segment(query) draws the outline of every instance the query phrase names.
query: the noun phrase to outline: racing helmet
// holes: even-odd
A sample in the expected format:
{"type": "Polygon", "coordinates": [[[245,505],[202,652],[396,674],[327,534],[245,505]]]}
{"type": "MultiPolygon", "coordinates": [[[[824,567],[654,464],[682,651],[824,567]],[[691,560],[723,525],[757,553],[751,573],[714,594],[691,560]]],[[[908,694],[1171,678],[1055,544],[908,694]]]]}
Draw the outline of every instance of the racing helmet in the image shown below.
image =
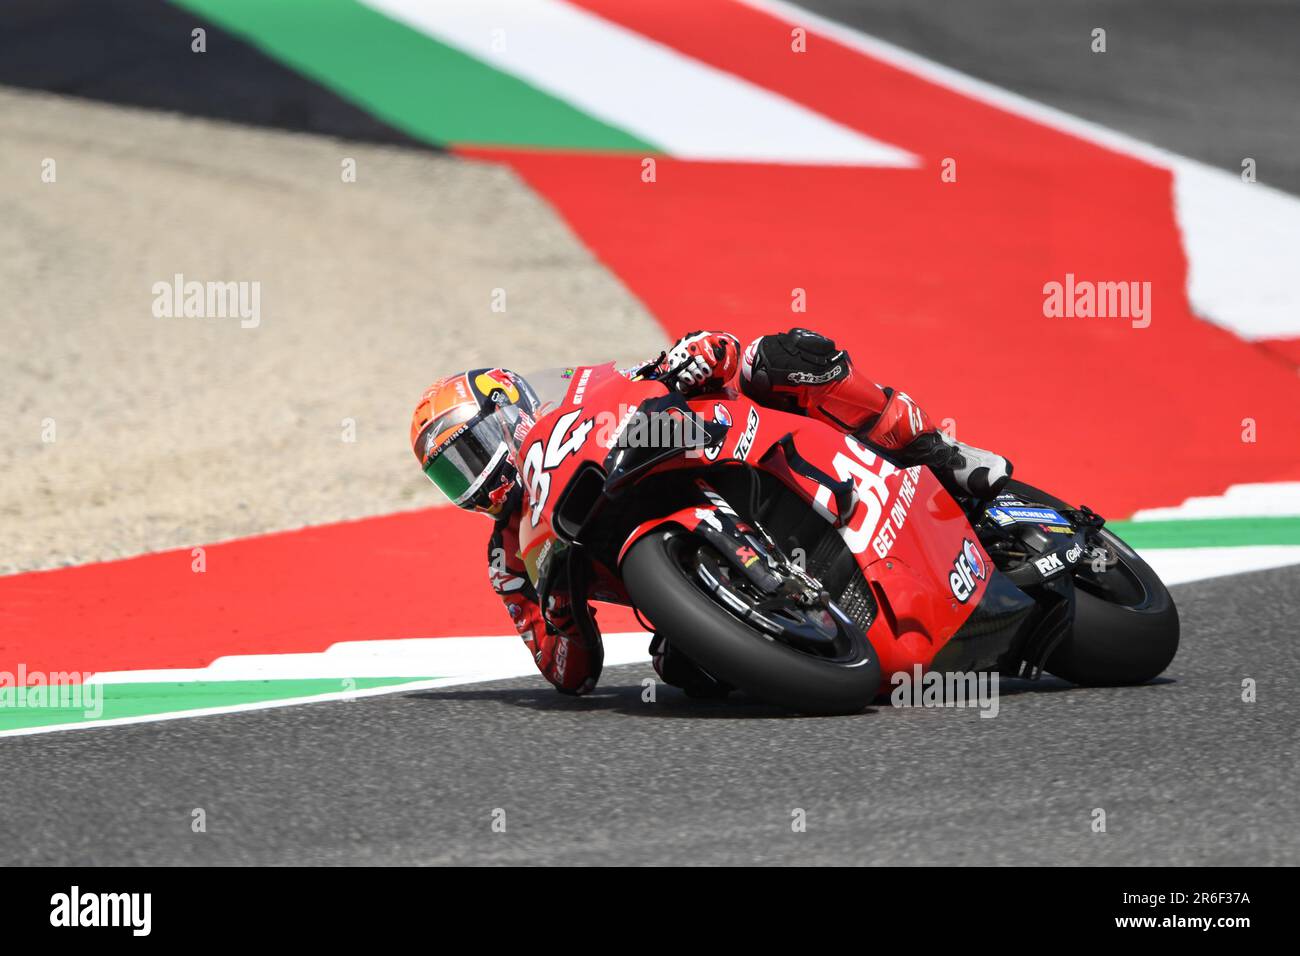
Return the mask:
{"type": "Polygon", "coordinates": [[[524,436],[534,423],[537,406],[536,395],[523,377],[503,368],[482,368],[439,379],[425,390],[413,414],[410,436],[413,450],[426,475],[452,503],[463,509],[498,516],[503,512],[513,491],[518,487],[517,453],[524,436]]]}

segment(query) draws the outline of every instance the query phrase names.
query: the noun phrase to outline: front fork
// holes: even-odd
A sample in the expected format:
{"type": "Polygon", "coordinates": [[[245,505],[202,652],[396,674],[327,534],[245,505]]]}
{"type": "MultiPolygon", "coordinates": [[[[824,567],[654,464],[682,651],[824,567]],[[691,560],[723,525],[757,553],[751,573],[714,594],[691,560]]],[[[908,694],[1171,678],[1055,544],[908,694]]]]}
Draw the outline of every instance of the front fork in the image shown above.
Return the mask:
{"type": "Polygon", "coordinates": [[[722,494],[702,479],[696,478],[695,484],[700,496],[699,502],[662,517],[640,524],[629,536],[620,553],[620,560],[634,542],[652,531],[665,526],[679,526],[710,544],[726,562],[763,594],[791,599],[801,606],[809,607],[824,604],[829,598],[819,582],[789,560],[761,526],[743,520],[722,494]]]}

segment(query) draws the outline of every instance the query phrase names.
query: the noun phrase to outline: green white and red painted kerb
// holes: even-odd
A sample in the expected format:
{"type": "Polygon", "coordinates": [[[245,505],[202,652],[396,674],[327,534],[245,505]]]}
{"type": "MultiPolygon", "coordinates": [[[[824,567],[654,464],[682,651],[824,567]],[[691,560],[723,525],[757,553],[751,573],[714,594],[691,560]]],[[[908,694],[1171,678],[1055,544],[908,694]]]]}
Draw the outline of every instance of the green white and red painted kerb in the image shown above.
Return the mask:
{"type": "MultiPolygon", "coordinates": [[[[903,384],[939,417],[956,417],[958,438],[1006,451],[1025,478],[1126,521],[1121,531],[1171,583],[1300,562],[1300,295],[1289,282],[1300,237],[1300,201],[1046,108],[773,0],[175,0],[410,134],[474,159],[507,164],[555,207],[583,242],[661,319],[667,335],[712,325],[749,337],[792,324],[814,325],[837,338],[882,381],[903,384]],[[1137,330],[1126,320],[1044,318],[1042,287],[1069,274],[1089,281],[1150,281],[1152,324],[1137,330]],[[1025,386],[1013,402],[963,365],[967,353],[1015,370],[1025,386]],[[790,315],[792,289],[805,290],[807,313],[790,315]],[[806,30],[806,52],[791,51],[793,28],[806,30]],[[956,183],[939,176],[946,159],[956,160],[956,183]],[[644,158],[655,159],[654,182],[643,180],[644,158]]],[[[0,674],[90,672],[103,693],[101,715],[42,707],[0,706],[0,734],[222,712],[531,673],[532,663],[485,583],[481,518],[434,509],[211,545],[199,574],[188,550],[0,579],[0,674]]],[[[626,612],[604,609],[611,663],[644,659],[644,637],[626,612]]]]}

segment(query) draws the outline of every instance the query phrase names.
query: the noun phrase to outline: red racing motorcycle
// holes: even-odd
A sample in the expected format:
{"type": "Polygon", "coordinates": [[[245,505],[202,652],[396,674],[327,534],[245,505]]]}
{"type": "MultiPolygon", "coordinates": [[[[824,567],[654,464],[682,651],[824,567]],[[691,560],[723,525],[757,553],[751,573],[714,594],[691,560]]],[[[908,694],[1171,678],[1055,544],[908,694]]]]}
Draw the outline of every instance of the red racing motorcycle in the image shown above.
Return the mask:
{"type": "Polygon", "coordinates": [[[1156,573],[1093,512],[1016,481],[991,503],[954,498],[925,466],[901,467],[850,437],[808,418],[756,405],[733,391],[687,399],[655,379],[628,379],[609,364],[566,370],[538,400],[543,412],[517,449],[526,497],[520,551],[544,607],[548,595],[567,592],[581,633],[597,641],[590,600],[629,604],[658,634],[719,684],[798,712],[832,714],[858,712],[890,686],[889,677],[900,670],[987,671],[1036,679],[1044,671],[1079,684],[1132,684],[1152,679],[1166,668],[1178,648],[1179,622],[1173,601],[1156,573]]]}

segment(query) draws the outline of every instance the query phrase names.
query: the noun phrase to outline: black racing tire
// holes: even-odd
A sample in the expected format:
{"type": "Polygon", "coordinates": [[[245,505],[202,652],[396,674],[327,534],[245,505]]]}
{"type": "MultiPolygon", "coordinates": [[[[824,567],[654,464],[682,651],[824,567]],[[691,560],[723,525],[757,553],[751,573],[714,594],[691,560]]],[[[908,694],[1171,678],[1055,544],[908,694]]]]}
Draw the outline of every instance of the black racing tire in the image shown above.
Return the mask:
{"type": "Polygon", "coordinates": [[[622,579],[637,608],[667,640],[716,678],[759,699],[799,713],[832,715],[858,713],[871,703],[881,688],[881,668],[877,657],[867,638],[855,626],[849,631],[851,651],[844,660],[832,660],[805,653],[768,638],[719,605],[693,578],[669,545],[673,535],[685,532],[661,531],[649,533],[634,544],[622,563],[622,579]]]}
{"type": "MultiPolygon", "coordinates": [[[[1154,570],[1115,534],[1104,528],[1100,535],[1117,560],[1115,567],[1095,576],[1090,570],[1076,575],[1074,621],[1070,632],[1045,661],[1045,670],[1056,676],[1079,685],[1100,686],[1128,685],[1146,682],[1161,674],[1174,659],[1179,645],[1180,625],[1176,604],[1154,570]],[[1107,584],[1106,577],[1118,574],[1114,585],[1107,584]]],[[[1073,507],[1063,500],[1024,483],[1012,479],[1003,492],[1017,494],[1024,499],[1060,509],[1073,507]]]]}

